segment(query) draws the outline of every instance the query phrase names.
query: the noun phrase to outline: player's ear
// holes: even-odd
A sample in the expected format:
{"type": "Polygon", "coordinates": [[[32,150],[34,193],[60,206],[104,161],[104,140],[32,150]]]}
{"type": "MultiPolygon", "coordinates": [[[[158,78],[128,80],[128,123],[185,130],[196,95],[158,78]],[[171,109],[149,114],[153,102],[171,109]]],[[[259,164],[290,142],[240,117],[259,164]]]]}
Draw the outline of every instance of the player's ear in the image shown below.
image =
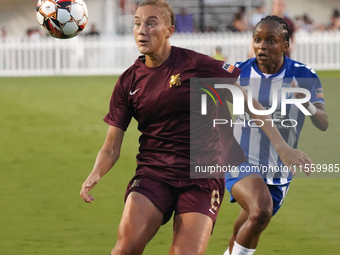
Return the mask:
{"type": "Polygon", "coordinates": [[[284,47],[283,52],[284,54],[289,50],[290,46],[290,42],[289,41],[285,41],[284,43],[284,47]]]}
{"type": "Polygon", "coordinates": [[[175,26],[173,25],[171,25],[168,29],[168,35],[167,33],[166,39],[169,39],[171,37],[175,30],[175,26]]]}

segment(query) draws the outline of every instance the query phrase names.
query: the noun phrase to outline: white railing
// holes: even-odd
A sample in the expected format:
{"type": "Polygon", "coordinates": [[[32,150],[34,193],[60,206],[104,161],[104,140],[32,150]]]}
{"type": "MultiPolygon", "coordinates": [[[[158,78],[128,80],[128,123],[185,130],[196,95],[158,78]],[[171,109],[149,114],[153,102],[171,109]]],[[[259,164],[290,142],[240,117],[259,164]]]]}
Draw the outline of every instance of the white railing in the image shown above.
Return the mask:
{"type": "MultiPolygon", "coordinates": [[[[5,42],[0,42],[0,76],[31,76],[54,75],[119,75],[135,61],[139,53],[135,45],[133,35],[125,36],[90,38],[78,37],[67,40],[59,40],[51,38],[44,38],[37,41],[21,40],[12,38],[8,38],[5,42]]],[[[333,69],[340,69],[340,32],[322,32],[311,34],[299,32],[296,36],[296,43],[292,58],[304,63],[318,70],[333,69]]],[[[250,47],[251,33],[215,33],[213,34],[176,34],[171,39],[171,44],[182,47],[189,48],[208,55],[212,55],[216,46],[218,45],[222,46],[223,52],[227,57],[228,62],[243,61],[247,59],[247,54],[250,47]]]]}
{"type": "Polygon", "coordinates": [[[296,38],[297,43],[292,55],[292,58],[309,65],[315,69],[319,70],[340,69],[340,30],[338,31],[315,32],[311,34],[306,32],[301,32],[297,33],[296,38]]]}

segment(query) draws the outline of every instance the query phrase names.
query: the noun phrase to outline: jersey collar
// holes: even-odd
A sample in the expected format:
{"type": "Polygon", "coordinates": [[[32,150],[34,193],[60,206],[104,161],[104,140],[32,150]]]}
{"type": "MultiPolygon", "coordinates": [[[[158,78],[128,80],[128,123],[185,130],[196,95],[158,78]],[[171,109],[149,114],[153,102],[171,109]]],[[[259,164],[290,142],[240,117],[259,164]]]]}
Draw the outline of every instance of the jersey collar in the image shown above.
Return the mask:
{"type": "MultiPolygon", "coordinates": [[[[282,73],[288,66],[290,59],[288,57],[284,56],[284,63],[280,70],[276,73],[269,76],[268,78],[272,78],[276,77],[282,73]]],[[[262,77],[260,78],[266,78],[266,77],[261,71],[258,67],[257,65],[256,58],[253,58],[252,61],[252,66],[257,73],[262,77]]]]}

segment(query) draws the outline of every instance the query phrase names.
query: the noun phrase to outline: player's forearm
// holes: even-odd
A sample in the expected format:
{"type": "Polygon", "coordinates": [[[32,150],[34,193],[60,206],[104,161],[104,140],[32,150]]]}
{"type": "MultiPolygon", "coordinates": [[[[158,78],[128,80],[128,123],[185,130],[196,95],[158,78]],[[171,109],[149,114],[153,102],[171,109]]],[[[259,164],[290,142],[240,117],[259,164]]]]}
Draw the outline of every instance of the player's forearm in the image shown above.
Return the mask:
{"type": "Polygon", "coordinates": [[[96,159],[95,164],[91,173],[89,177],[94,176],[99,176],[100,178],[106,174],[114,165],[118,159],[120,155],[120,152],[123,139],[124,135],[124,131],[123,130],[113,126],[110,126],[108,130],[107,136],[101,150],[99,152],[96,159]]]}
{"type": "MultiPolygon", "coordinates": [[[[268,121],[268,119],[272,119],[267,115],[259,115],[251,113],[248,108],[247,111],[250,115],[253,120],[264,132],[270,140],[275,149],[276,150],[285,166],[304,166],[303,169],[308,176],[310,174],[309,169],[305,166],[312,164],[311,159],[303,152],[290,147],[283,138],[277,128],[273,121],[268,121]],[[255,120],[258,119],[258,121],[255,120]]],[[[260,103],[253,98],[253,107],[259,110],[265,110],[260,103]]],[[[291,169],[294,170],[294,168],[291,169]]]]}
{"type": "Polygon", "coordinates": [[[90,175],[98,175],[101,177],[105,175],[114,165],[118,159],[121,153],[117,150],[112,150],[108,148],[102,148],[99,152],[96,159],[95,164],[92,171],[90,175]]]}
{"type": "MultiPolygon", "coordinates": [[[[281,135],[273,121],[267,121],[272,118],[268,115],[259,115],[252,113],[246,106],[246,110],[249,114],[253,120],[262,130],[267,136],[269,138],[275,149],[279,154],[288,148],[290,148],[281,135]]],[[[265,110],[263,107],[257,100],[253,99],[253,105],[255,109],[260,110],[265,110]]]]}
{"type": "Polygon", "coordinates": [[[328,118],[327,113],[325,109],[323,104],[318,103],[313,105],[316,107],[316,113],[310,117],[313,124],[316,127],[320,130],[322,131],[326,131],[328,127],[329,123],[328,122],[328,118]]]}

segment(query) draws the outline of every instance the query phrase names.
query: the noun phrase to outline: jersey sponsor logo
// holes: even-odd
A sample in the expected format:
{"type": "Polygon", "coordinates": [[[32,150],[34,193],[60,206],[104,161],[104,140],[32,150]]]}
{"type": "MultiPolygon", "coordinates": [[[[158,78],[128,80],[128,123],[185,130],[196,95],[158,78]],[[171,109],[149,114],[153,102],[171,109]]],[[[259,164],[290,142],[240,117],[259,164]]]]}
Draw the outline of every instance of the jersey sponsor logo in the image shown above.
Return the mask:
{"type": "Polygon", "coordinates": [[[323,89],[321,88],[317,89],[316,90],[316,96],[319,98],[324,98],[323,91],[323,89]]]}
{"type": "Polygon", "coordinates": [[[230,73],[232,73],[235,67],[235,66],[230,64],[226,62],[225,62],[222,67],[223,69],[230,73]]]}
{"type": "Polygon", "coordinates": [[[132,92],[131,90],[129,94],[132,96],[133,95],[138,91],[141,89],[139,88],[134,91],[132,92]]]}
{"type": "Polygon", "coordinates": [[[180,73],[176,75],[172,75],[169,83],[170,85],[170,87],[176,86],[180,86],[181,84],[180,77],[180,73]]]}

